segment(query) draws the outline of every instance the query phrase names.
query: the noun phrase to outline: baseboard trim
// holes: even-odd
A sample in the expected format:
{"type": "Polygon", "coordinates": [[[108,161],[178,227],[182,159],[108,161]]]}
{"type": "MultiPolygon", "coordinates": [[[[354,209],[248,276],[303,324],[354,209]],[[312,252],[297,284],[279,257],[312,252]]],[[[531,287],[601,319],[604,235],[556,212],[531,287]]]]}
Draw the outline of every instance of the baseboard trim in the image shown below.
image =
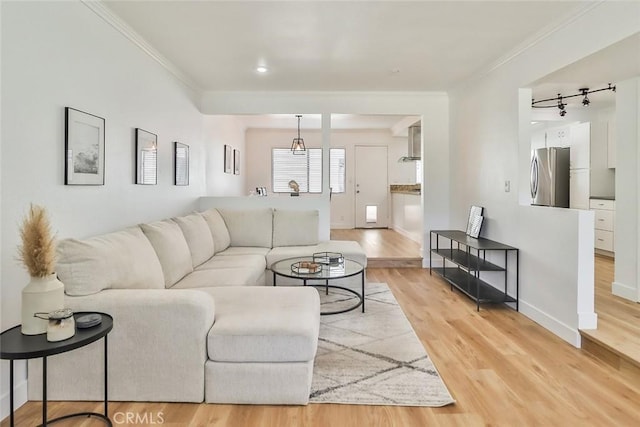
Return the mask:
{"type": "Polygon", "coordinates": [[[550,315],[542,311],[536,307],[520,299],[519,306],[519,311],[524,315],[553,333],[570,344],[577,348],[581,348],[581,336],[578,329],[573,328],[550,315]]]}
{"type": "Polygon", "coordinates": [[[623,284],[619,282],[612,282],[612,293],[617,296],[621,297],[634,302],[638,302],[638,294],[636,289],[627,285],[623,284]]]}
{"type": "MultiPolygon", "coordinates": [[[[17,384],[14,388],[14,411],[16,410],[27,402],[27,381],[26,379],[17,384]]],[[[4,420],[5,418],[9,417],[10,413],[10,394],[8,391],[0,397],[0,420],[4,420]]]]}

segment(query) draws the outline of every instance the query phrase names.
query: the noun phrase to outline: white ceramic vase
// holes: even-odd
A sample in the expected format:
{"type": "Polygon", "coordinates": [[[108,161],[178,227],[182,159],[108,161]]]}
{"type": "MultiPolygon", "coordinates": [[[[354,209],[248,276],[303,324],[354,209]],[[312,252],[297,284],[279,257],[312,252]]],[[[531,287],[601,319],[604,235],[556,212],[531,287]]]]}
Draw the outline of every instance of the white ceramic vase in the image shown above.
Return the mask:
{"type": "Polygon", "coordinates": [[[33,335],[42,334],[47,332],[48,320],[41,319],[34,316],[35,313],[47,313],[64,308],[64,284],[58,280],[55,273],[52,274],[44,277],[32,277],[31,281],[22,291],[22,318],[21,333],[27,335],[33,335]]]}

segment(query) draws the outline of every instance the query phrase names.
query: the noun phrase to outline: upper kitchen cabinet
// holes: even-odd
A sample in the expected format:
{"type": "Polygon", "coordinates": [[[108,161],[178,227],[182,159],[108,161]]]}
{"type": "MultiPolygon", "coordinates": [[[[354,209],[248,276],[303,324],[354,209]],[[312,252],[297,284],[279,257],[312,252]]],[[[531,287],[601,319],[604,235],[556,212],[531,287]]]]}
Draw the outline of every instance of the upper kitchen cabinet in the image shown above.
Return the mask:
{"type": "Polygon", "coordinates": [[[607,137],[607,165],[609,169],[616,169],[616,131],[615,120],[611,120],[608,122],[607,137]]]}
{"type": "Polygon", "coordinates": [[[571,126],[569,138],[570,142],[568,145],[570,146],[570,169],[586,169],[590,168],[590,151],[591,129],[591,124],[588,122],[576,124],[571,126]]]}
{"type": "Polygon", "coordinates": [[[546,139],[547,147],[566,147],[571,145],[570,140],[573,129],[568,126],[562,126],[549,129],[546,132],[546,139]]]}

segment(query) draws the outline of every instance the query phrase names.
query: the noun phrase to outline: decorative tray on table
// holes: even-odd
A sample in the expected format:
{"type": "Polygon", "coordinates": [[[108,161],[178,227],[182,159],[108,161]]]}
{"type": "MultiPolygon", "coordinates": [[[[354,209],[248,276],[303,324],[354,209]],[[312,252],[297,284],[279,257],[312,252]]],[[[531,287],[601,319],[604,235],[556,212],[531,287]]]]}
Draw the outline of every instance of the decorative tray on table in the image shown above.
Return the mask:
{"type": "Polygon", "coordinates": [[[344,264],[344,257],[342,253],[326,252],[319,252],[313,254],[312,258],[314,263],[325,265],[335,266],[340,264],[344,264]]]}
{"type": "Polygon", "coordinates": [[[318,273],[322,271],[322,265],[316,262],[306,261],[299,261],[301,262],[296,262],[291,265],[291,269],[293,273],[300,274],[314,274],[318,273]]]}

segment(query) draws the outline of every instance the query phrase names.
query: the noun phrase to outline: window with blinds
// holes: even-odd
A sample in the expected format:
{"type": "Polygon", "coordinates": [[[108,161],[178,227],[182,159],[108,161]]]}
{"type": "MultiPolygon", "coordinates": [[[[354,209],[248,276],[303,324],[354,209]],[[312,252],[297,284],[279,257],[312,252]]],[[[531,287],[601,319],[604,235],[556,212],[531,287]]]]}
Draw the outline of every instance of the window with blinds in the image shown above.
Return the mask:
{"type": "Polygon", "coordinates": [[[332,193],[345,193],[345,169],[346,153],[344,148],[330,148],[330,186],[332,193]]]}
{"type": "Polygon", "coordinates": [[[288,183],[293,180],[297,182],[299,186],[299,192],[322,193],[322,149],[314,148],[307,148],[305,152],[301,154],[295,154],[288,148],[272,148],[272,191],[275,193],[288,193],[293,192],[288,183]]]}

